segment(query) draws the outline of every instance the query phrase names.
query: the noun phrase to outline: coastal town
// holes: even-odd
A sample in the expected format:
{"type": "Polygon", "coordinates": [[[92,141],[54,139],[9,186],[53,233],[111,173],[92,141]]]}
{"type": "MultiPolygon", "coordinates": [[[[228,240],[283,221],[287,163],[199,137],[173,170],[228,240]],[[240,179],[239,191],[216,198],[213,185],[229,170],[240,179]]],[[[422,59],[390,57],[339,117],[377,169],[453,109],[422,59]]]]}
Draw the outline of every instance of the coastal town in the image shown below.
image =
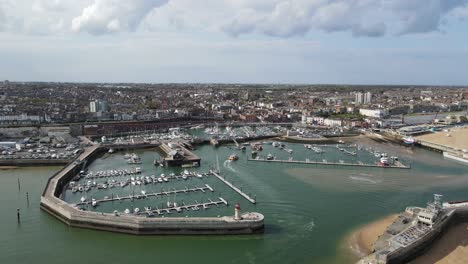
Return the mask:
{"type": "MultiPolygon", "coordinates": [[[[31,167],[61,166],[60,170],[50,174],[40,196],[40,209],[71,227],[138,235],[257,235],[270,233],[269,217],[274,217],[263,205],[267,200],[258,185],[245,178],[249,170],[256,171],[271,167],[279,170],[283,168],[306,169],[301,177],[315,170],[321,171],[321,178],[329,172],[339,174],[356,171],[357,175],[349,176],[350,184],[384,185],[392,182],[391,178],[379,178],[378,174],[395,175],[419,174],[424,169],[418,157],[411,154],[419,149],[436,155],[430,159],[443,160],[461,168],[468,163],[468,87],[390,86],[272,85],[214,84],[94,84],[72,83],[21,83],[5,81],[0,86],[0,99],[3,103],[0,118],[0,165],[2,169],[15,170],[31,167]]],[[[464,217],[466,202],[442,202],[438,195],[427,207],[409,207],[383,229],[377,238],[373,235],[360,263],[401,263],[418,256],[439,234],[464,217]]],[[[18,224],[22,217],[18,208],[18,224]]],[[[19,177],[17,189],[22,190],[19,177]]]]}
{"type": "MultiPolygon", "coordinates": [[[[448,132],[451,128],[467,122],[468,87],[410,86],[273,85],[209,84],[93,84],[71,83],[26,83],[3,81],[0,85],[0,99],[2,107],[0,111],[0,132],[4,143],[1,159],[6,159],[27,148],[29,153],[28,158],[39,158],[37,150],[31,150],[32,146],[65,146],[76,143],[76,136],[111,136],[140,131],[162,131],[174,127],[187,127],[206,124],[235,125],[284,125],[290,128],[281,131],[285,136],[306,138],[343,136],[361,134],[373,134],[378,136],[393,137],[411,144],[416,140],[423,145],[446,152],[447,157],[465,160],[468,146],[458,143],[467,141],[463,132],[448,132]],[[427,135],[435,132],[441,132],[432,137],[427,135]]],[[[71,153],[51,154],[43,156],[49,158],[71,157],[71,153]]]]}

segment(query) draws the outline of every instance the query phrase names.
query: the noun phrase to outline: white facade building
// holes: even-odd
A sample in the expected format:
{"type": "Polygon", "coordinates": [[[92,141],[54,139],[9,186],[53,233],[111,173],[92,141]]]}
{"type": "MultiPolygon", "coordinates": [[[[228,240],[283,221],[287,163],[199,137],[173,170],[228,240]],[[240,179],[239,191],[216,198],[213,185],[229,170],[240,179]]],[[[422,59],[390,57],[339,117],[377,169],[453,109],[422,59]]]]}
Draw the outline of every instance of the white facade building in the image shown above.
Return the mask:
{"type": "Polygon", "coordinates": [[[358,91],[355,95],[355,104],[368,104],[372,102],[372,93],[370,92],[363,93],[359,92],[358,91]]]}
{"type": "Polygon", "coordinates": [[[90,102],[89,109],[91,113],[103,112],[107,112],[108,110],[108,105],[106,101],[99,100],[95,100],[90,102]]]}
{"type": "Polygon", "coordinates": [[[332,127],[338,127],[342,126],[343,122],[342,120],[338,119],[328,119],[327,117],[324,121],[324,125],[332,127]]]}
{"type": "Polygon", "coordinates": [[[387,109],[360,109],[359,112],[361,115],[369,117],[377,118],[381,118],[389,114],[387,109]]]}

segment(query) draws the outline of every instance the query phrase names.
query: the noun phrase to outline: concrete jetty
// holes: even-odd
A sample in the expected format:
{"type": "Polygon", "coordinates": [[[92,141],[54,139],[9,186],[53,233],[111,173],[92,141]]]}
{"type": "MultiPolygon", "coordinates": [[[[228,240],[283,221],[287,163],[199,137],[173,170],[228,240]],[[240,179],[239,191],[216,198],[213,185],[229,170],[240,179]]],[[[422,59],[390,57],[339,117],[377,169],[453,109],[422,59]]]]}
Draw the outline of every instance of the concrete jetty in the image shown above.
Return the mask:
{"type": "Polygon", "coordinates": [[[233,184],[226,180],[217,173],[215,171],[211,170],[210,173],[214,176],[216,177],[224,183],[229,187],[235,191],[243,197],[253,204],[256,204],[256,199],[252,198],[248,195],[235,186],[233,184]]]}
{"type": "Polygon", "coordinates": [[[189,210],[193,211],[197,211],[201,209],[206,210],[210,208],[210,206],[218,206],[221,204],[228,205],[227,201],[221,197],[219,197],[219,200],[214,201],[210,199],[209,198],[209,202],[204,203],[200,203],[196,202],[195,204],[184,204],[180,206],[176,206],[165,208],[157,208],[153,210],[151,209],[143,211],[140,211],[134,215],[140,215],[153,216],[157,214],[158,215],[170,214],[174,211],[178,213],[182,213],[183,211],[184,210],[189,211],[189,210]]]}
{"type": "Polygon", "coordinates": [[[209,235],[245,234],[262,233],[264,230],[264,215],[254,212],[242,214],[240,219],[235,219],[234,216],[212,217],[143,217],[136,215],[119,215],[99,212],[85,211],[81,210],[75,206],[60,199],[62,192],[69,182],[88,164],[101,153],[106,152],[111,146],[102,146],[97,144],[86,148],[82,154],[52,176],[48,181],[41,197],[41,209],[47,212],[69,226],[83,228],[123,233],[139,235],[154,235],[158,234],[171,235],[194,235],[198,234],[209,235]]]}
{"type": "MultiPolygon", "coordinates": [[[[132,200],[137,199],[154,197],[161,196],[166,196],[174,194],[182,193],[197,192],[197,191],[204,192],[209,191],[214,192],[213,188],[207,184],[203,187],[185,188],[187,189],[174,190],[164,191],[156,193],[134,194],[127,196],[120,197],[118,196],[102,199],[95,199],[94,201],[97,203],[101,203],[117,201],[128,200],[132,200]]],[[[84,201],[86,202],[82,202],[75,204],[76,206],[87,205],[92,203],[92,201],[84,201]]]]}
{"type": "Polygon", "coordinates": [[[313,161],[307,160],[303,161],[293,160],[270,160],[258,158],[254,159],[248,159],[248,161],[262,162],[279,163],[303,164],[318,165],[323,165],[344,166],[367,167],[385,168],[406,169],[410,169],[411,167],[405,165],[398,161],[396,161],[394,165],[390,165],[384,166],[376,164],[367,164],[360,162],[356,163],[336,162],[330,162],[324,159],[321,161],[313,161]]]}

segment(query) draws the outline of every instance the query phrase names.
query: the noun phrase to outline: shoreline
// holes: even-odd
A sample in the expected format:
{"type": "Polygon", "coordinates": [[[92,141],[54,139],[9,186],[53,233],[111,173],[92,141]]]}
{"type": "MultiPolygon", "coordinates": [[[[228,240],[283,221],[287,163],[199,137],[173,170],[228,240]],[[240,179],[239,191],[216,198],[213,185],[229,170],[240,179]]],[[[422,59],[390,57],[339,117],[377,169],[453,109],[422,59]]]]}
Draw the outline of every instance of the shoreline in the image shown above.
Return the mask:
{"type": "Polygon", "coordinates": [[[458,223],[453,226],[449,227],[445,234],[436,241],[420,256],[409,262],[415,264],[433,263],[444,264],[449,264],[468,263],[468,223],[464,222],[465,223],[458,223]]]}
{"type": "Polygon", "coordinates": [[[372,253],[373,249],[373,245],[380,235],[382,235],[390,224],[398,217],[398,214],[393,214],[366,224],[353,230],[347,237],[346,240],[347,249],[357,258],[361,258],[368,255],[372,253]]]}
{"type": "MultiPolygon", "coordinates": [[[[430,246],[426,248],[424,253],[410,261],[411,264],[437,263],[439,264],[468,263],[468,222],[462,222],[450,227],[447,231],[430,246]]],[[[372,253],[373,249],[373,243],[377,240],[379,236],[383,234],[389,225],[397,218],[399,214],[393,214],[366,224],[351,231],[345,240],[346,253],[351,256],[349,262],[355,262],[364,257],[372,253]]]]}
{"type": "Polygon", "coordinates": [[[20,167],[16,166],[1,166],[0,164],[0,170],[10,170],[17,169],[20,167]]]}

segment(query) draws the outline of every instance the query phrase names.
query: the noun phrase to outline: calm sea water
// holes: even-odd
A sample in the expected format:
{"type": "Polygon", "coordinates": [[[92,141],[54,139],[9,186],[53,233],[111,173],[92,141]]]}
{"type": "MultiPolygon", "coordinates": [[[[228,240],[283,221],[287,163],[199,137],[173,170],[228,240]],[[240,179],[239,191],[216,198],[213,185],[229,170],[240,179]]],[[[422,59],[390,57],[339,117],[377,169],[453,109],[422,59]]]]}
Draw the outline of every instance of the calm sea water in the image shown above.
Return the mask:
{"type": "MultiPolygon", "coordinates": [[[[0,219],[0,263],[134,263],[139,262],[198,263],[351,263],[356,259],[343,246],[343,240],[352,229],[389,214],[399,212],[409,205],[423,205],[432,198],[433,193],[443,194],[446,200],[468,199],[468,166],[443,159],[439,154],[420,149],[413,149],[392,145],[383,145],[364,140],[360,144],[396,155],[413,166],[411,170],[335,167],[279,164],[270,164],[248,161],[242,152],[224,147],[214,149],[210,146],[203,146],[195,151],[202,157],[202,166],[198,171],[206,171],[212,166],[216,166],[216,156],[218,156],[222,174],[249,193],[257,196],[258,204],[252,205],[214,178],[183,180],[161,185],[139,187],[135,190],[123,189],[108,191],[122,194],[132,191],[158,191],[163,188],[174,189],[208,184],[215,189],[215,193],[182,195],[167,198],[117,203],[99,206],[96,210],[107,211],[150,205],[154,207],[164,203],[167,199],[187,202],[225,197],[231,205],[188,214],[192,215],[220,215],[233,214],[232,204],[239,201],[244,211],[258,211],[266,216],[266,234],[250,236],[154,236],[142,237],[70,228],[39,209],[40,195],[47,180],[59,167],[39,168],[28,168],[0,171],[1,210],[0,219]],[[235,151],[241,158],[235,162],[225,162],[226,158],[235,151]],[[21,208],[21,224],[16,221],[16,208],[21,208]],[[26,199],[26,192],[29,192],[29,205],[26,199]],[[17,187],[20,178],[21,190],[17,187]]],[[[354,158],[332,148],[321,157],[304,148],[302,144],[289,144],[295,159],[318,159],[375,162],[375,157],[363,150],[354,158]]],[[[94,170],[127,167],[123,159],[123,152],[112,155],[106,155],[91,165],[90,170],[94,170]]],[[[182,171],[152,167],[152,161],[158,155],[151,151],[142,152],[144,174],[149,175],[182,171]]],[[[289,154],[271,146],[266,146],[261,155],[271,153],[279,158],[289,158],[289,154]]],[[[79,200],[81,194],[67,193],[64,198],[71,202],[79,200]]],[[[88,195],[97,198],[110,193],[91,191],[88,195]]]]}

